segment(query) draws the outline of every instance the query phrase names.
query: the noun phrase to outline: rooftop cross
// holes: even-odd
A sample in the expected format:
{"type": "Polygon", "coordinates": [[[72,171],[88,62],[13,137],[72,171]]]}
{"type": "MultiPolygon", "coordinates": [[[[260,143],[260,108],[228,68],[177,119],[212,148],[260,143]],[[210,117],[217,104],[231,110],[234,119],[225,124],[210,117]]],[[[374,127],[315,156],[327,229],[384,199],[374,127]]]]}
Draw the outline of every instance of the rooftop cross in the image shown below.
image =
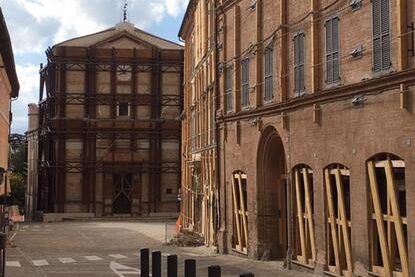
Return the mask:
{"type": "Polygon", "coordinates": [[[124,0],[123,15],[123,22],[126,22],[128,20],[127,11],[128,4],[128,0],[124,0]]]}

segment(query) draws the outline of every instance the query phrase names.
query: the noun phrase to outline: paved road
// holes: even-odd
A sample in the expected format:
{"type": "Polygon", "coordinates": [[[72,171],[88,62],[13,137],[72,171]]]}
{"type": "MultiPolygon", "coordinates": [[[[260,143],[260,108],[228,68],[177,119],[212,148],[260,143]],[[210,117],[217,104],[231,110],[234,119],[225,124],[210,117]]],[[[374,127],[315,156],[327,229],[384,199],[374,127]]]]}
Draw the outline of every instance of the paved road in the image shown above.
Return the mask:
{"type": "MultiPolygon", "coordinates": [[[[193,258],[197,260],[198,268],[198,276],[207,276],[207,266],[214,264],[222,265],[222,276],[238,276],[242,272],[252,271],[258,276],[266,277],[271,276],[308,276],[304,273],[282,270],[280,262],[260,262],[232,256],[217,255],[205,247],[193,248],[182,248],[163,246],[165,239],[165,223],[149,222],[118,222],[68,222],[41,224],[27,223],[19,225],[13,240],[17,247],[7,249],[6,276],[19,277],[55,276],[60,277],[69,276],[74,277],[95,276],[139,276],[138,265],[139,258],[138,253],[140,248],[145,247],[162,251],[164,257],[170,254],[177,254],[179,258],[179,274],[182,273],[184,259],[193,258]]],[[[174,224],[168,224],[168,238],[174,234],[174,224]]],[[[165,257],[163,262],[165,266],[165,257]]]]}

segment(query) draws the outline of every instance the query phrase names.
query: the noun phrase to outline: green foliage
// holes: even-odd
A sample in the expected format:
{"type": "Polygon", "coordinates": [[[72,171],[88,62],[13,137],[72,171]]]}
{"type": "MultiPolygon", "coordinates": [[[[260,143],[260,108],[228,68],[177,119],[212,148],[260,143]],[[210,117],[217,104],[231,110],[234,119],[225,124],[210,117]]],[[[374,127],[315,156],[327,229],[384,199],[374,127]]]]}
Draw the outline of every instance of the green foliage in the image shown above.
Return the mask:
{"type": "Polygon", "coordinates": [[[25,204],[26,180],[27,172],[27,143],[25,135],[13,134],[10,137],[10,168],[12,172],[10,175],[11,197],[11,203],[8,204],[19,205],[19,208],[23,209],[25,204]]]}
{"type": "Polygon", "coordinates": [[[12,205],[17,205],[22,209],[24,208],[25,202],[26,182],[26,178],[19,174],[15,174],[13,172],[10,176],[11,195],[11,203],[8,203],[12,205]]]}

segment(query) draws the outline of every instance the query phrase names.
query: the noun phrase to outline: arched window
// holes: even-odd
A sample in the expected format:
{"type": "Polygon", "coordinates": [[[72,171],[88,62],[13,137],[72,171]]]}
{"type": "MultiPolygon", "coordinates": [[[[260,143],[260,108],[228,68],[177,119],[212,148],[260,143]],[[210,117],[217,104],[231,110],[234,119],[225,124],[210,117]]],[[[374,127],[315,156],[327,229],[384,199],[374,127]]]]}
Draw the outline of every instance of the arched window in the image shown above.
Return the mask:
{"type": "Polygon", "coordinates": [[[233,227],[232,248],[237,251],[242,253],[247,254],[248,228],[247,196],[247,178],[245,173],[241,171],[235,171],[232,175],[232,201],[233,223],[233,227]]]}
{"type": "Polygon", "coordinates": [[[371,194],[371,215],[372,215],[370,227],[371,249],[371,261],[372,271],[382,276],[398,276],[409,277],[407,242],[406,196],[405,177],[405,162],[400,158],[392,154],[380,154],[367,161],[367,167],[368,177],[371,194]]]}
{"type": "Polygon", "coordinates": [[[351,223],[350,200],[350,172],[348,168],[339,164],[333,164],[324,169],[324,179],[326,195],[326,210],[327,234],[327,262],[328,270],[340,276],[351,276],[353,267],[352,263],[351,246],[351,223]]]}
{"type": "Polygon", "coordinates": [[[315,238],[314,225],[314,204],[313,181],[313,171],[308,165],[300,165],[293,168],[294,188],[293,198],[294,202],[294,215],[296,218],[294,242],[294,250],[295,248],[294,257],[298,262],[314,266],[316,258],[315,238]]]}

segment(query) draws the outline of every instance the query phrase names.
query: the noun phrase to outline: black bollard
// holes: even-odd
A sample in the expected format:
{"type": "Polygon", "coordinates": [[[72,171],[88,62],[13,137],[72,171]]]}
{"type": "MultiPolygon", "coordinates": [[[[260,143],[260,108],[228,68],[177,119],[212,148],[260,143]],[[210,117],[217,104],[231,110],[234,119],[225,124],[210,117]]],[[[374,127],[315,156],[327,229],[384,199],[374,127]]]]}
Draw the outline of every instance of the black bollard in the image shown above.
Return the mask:
{"type": "Polygon", "coordinates": [[[241,274],[240,277],[254,277],[254,274],[252,273],[243,273],[245,274],[241,274]]]}
{"type": "Polygon", "coordinates": [[[140,266],[141,272],[140,276],[143,277],[149,277],[149,249],[145,248],[140,250],[140,266]]]}
{"type": "Polygon", "coordinates": [[[196,260],[192,259],[186,259],[185,262],[185,277],[196,277],[196,260]]]}
{"type": "Polygon", "coordinates": [[[208,277],[221,277],[221,267],[216,265],[214,266],[209,266],[208,269],[208,277]]]}
{"type": "Polygon", "coordinates": [[[178,265],[178,260],[177,255],[169,255],[167,258],[167,276],[170,277],[178,277],[178,268],[177,263],[178,265]]]}
{"type": "Polygon", "coordinates": [[[153,251],[152,254],[152,277],[161,277],[161,252],[159,251],[153,251]]]}

